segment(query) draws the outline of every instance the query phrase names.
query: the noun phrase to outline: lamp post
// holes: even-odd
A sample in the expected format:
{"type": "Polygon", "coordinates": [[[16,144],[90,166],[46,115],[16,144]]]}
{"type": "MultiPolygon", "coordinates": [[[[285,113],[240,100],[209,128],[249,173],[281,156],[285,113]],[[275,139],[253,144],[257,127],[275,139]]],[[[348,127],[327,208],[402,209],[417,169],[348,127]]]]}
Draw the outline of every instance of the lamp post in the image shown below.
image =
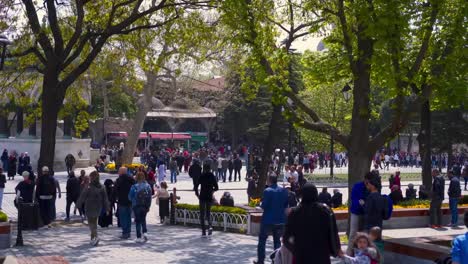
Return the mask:
{"type": "MultiPolygon", "coordinates": [[[[334,139],[332,134],[330,134],[330,176],[333,180],[334,174],[334,170],[333,172],[334,164],[334,139]]],[[[352,95],[352,89],[349,85],[348,82],[342,89],[341,91],[346,102],[350,102],[349,101],[352,95]]],[[[334,121],[336,117],[336,97],[334,97],[333,101],[333,105],[332,120],[334,121]]]]}
{"type": "Polygon", "coordinates": [[[6,53],[7,45],[11,44],[11,42],[4,34],[0,34],[0,46],[1,50],[0,67],[0,71],[3,70],[4,62],[6,55],[6,53]]]}

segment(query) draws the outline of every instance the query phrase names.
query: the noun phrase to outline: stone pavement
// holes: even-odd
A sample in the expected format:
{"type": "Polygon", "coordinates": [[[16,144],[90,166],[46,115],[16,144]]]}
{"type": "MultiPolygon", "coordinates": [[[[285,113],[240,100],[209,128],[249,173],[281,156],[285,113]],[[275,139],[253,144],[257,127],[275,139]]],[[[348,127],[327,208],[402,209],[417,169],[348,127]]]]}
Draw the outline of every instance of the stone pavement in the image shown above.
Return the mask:
{"type": "MultiPolygon", "coordinates": [[[[242,177],[241,182],[220,182],[219,185],[220,190],[214,194],[218,202],[225,191],[229,191],[234,198],[236,204],[247,204],[248,200],[246,191],[247,183],[245,180],[245,166],[241,172],[242,177]]],[[[180,191],[176,194],[182,198],[178,201],[181,203],[186,203],[197,204],[198,200],[192,191],[193,185],[192,180],[187,173],[181,173],[178,177],[178,182],[174,184],[168,184],[170,190],[175,187],[180,191]]],[[[5,191],[2,209],[11,218],[16,219],[17,209],[13,206],[14,194],[14,189],[17,184],[23,177],[16,176],[14,181],[7,181],[5,191]]],[[[67,179],[66,172],[58,172],[55,177],[59,180],[63,195],[63,197],[56,202],[58,220],[65,218],[65,188],[67,179]]],[[[328,187],[331,194],[333,189],[337,187],[343,195],[343,202],[348,199],[347,185],[331,184],[317,184],[317,187],[328,187]]],[[[416,187],[421,184],[420,180],[405,181],[405,179],[402,179],[403,191],[404,193],[407,183],[413,183],[416,187]]],[[[101,182],[108,178],[115,180],[118,176],[115,174],[101,173],[101,182]]],[[[401,172],[420,172],[421,170],[417,168],[401,168],[401,172]]],[[[389,194],[388,181],[383,181],[384,186],[383,191],[384,194],[389,194]]],[[[90,167],[85,169],[88,174],[95,168],[90,167]]],[[[75,172],[78,176],[80,169],[76,169],[75,172]]],[[[393,172],[399,168],[391,168],[391,172],[393,172]]],[[[446,181],[447,189],[450,182],[446,181]]],[[[464,191],[463,194],[467,195],[468,191],[464,191]]],[[[340,168],[343,170],[347,170],[347,168],[340,168]]]]}
{"type": "Polygon", "coordinates": [[[456,228],[448,227],[443,227],[439,229],[423,228],[396,229],[387,230],[383,230],[383,236],[391,238],[410,238],[417,237],[440,236],[446,236],[459,235],[468,232],[468,229],[464,226],[454,227],[456,228]]]}
{"type": "MultiPolygon", "coordinates": [[[[101,240],[97,247],[93,247],[88,244],[89,238],[89,230],[86,225],[74,224],[29,232],[25,232],[24,239],[26,246],[0,251],[0,254],[13,255],[19,258],[24,257],[58,255],[62,256],[71,263],[91,263],[95,264],[106,263],[139,263],[143,264],[156,263],[250,263],[256,258],[256,251],[257,237],[228,233],[214,232],[212,239],[205,239],[200,237],[201,233],[199,229],[174,226],[168,226],[149,224],[148,229],[149,242],[142,244],[135,243],[133,239],[129,240],[119,240],[120,229],[113,227],[104,229],[99,228],[98,232],[101,240]]],[[[270,242],[268,248],[272,247],[270,242]]]]}

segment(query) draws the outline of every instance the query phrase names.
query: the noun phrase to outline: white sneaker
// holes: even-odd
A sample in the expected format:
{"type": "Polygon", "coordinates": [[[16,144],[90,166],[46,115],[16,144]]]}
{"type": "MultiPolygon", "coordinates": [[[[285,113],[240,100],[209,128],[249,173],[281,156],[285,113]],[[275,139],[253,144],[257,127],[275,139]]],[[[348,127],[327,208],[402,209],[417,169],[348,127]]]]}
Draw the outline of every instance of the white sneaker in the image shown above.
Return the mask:
{"type": "Polygon", "coordinates": [[[144,241],[140,238],[136,238],[135,241],[137,243],[141,243],[144,241]]]}
{"type": "Polygon", "coordinates": [[[94,238],[90,240],[89,244],[92,246],[94,246],[95,242],[96,239],[94,238]]]}
{"type": "Polygon", "coordinates": [[[100,238],[95,238],[94,241],[93,246],[97,246],[100,240],[98,239],[100,238]]]}
{"type": "Polygon", "coordinates": [[[148,239],[145,233],[143,235],[142,241],[143,239],[143,242],[147,242],[148,240],[148,239]]]}

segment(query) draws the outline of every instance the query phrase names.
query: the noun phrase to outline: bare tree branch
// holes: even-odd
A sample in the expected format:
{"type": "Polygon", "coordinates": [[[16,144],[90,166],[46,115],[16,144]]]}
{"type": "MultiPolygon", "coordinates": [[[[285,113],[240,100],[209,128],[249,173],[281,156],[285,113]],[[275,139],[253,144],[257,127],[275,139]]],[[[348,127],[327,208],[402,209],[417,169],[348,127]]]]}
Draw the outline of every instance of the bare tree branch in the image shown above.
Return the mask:
{"type": "Polygon", "coordinates": [[[52,45],[50,41],[46,35],[44,31],[42,31],[37,14],[34,4],[32,0],[22,0],[26,8],[26,16],[27,14],[29,24],[35,36],[36,36],[39,43],[44,51],[45,56],[47,59],[52,57],[53,55],[53,50],[52,45]]]}
{"type": "Polygon", "coordinates": [[[75,24],[74,31],[74,32],[67,44],[64,53],[64,60],[63,58],[64,62],[66,59],[70,54],[73,48],[78,41],[83,31],[84,17],[84,4],[83,0],[76,0],[77,16],[77,20],[75,24]]]}
{"type": "Polygon", "coordinates": [[[54,39],[55,51],[58,54],[62,54],[64,46],[64,43],[62,35],[57,17],[57,11],[55,5],[55,1],[53,0],[46,0],[47,12],[47,16],[52,33],[54,39]]]}

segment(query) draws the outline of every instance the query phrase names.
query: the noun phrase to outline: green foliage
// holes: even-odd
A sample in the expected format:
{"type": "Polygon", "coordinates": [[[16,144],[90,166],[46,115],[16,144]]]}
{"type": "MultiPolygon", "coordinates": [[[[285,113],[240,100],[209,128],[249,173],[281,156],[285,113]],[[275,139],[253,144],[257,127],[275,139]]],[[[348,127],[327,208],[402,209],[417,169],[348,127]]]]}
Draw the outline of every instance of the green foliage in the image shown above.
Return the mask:
{"type": "Polygon", "coordinates": [[[453,144],[468,144],[468,122],[463,116],[465,112],[461,109],[452,109],[454,110],[440,111],[436,111],[431,114],[432,122],[431,130],[432,140],[432,148],[439,153],[446,152],[451,152],[453,144]]]}
{"type": "Polygon", "coordinates": [[[459,199],[458,204],[462,205],[460,204],[468,204],[468,195],[464,195],[459,199]]]}
{"type": "Polygon", "coordinates": [[[429,206],[430,204],[430,200],[410,199],[412,200],[406,200],[402,201],[397,205],[404,207],[409,207],[422,205],[429,206]]]}
{"type": "Polygon", "coordinates": [[[2,211],[0,211],[0,222],[5,223],[3,222],[8,222],[8,216],[2,211]]]}
{"type": "MultiPolygon", "coordinates": [[[[236,207],[218,206],[212,206],[211,208],[211,212],[225,213],[238,214],[247,214],[247,211],[244,209],[236,207]]],[[[199,205],[187,204],[179,203],[175,205],[177,209],[184,209],[194,211],[199,211],[199,205]]]]}

